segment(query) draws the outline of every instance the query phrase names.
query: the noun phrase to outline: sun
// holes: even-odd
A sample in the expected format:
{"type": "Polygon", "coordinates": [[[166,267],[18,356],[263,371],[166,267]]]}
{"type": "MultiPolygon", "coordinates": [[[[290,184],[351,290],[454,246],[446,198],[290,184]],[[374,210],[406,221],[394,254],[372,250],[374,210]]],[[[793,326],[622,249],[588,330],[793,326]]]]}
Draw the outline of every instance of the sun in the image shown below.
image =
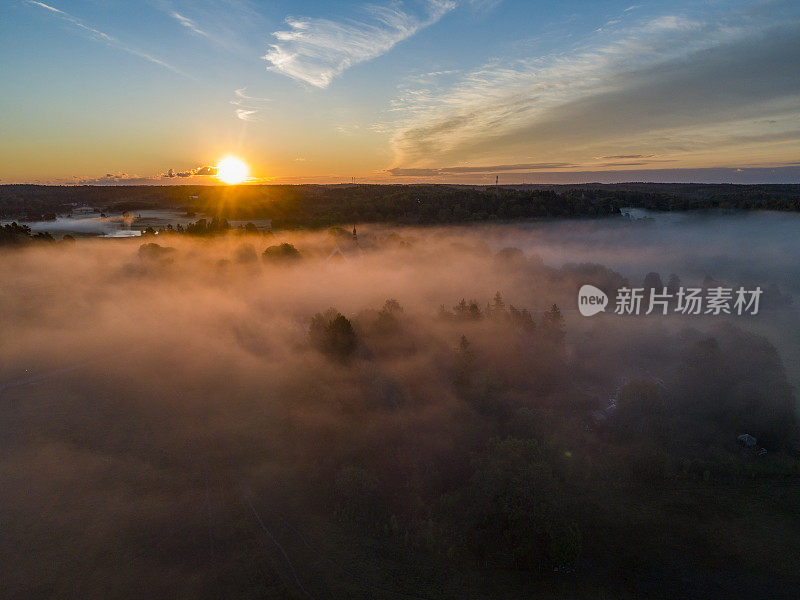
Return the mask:
{"type": "Polygon", "coordinates": [[[227,156],[218,162],[217,167],[217,178],[224,183],[229,184],[238,184],[243,182],[249,178],[249,168],[247,164],[239,158],[232,156],[227,156]]]}

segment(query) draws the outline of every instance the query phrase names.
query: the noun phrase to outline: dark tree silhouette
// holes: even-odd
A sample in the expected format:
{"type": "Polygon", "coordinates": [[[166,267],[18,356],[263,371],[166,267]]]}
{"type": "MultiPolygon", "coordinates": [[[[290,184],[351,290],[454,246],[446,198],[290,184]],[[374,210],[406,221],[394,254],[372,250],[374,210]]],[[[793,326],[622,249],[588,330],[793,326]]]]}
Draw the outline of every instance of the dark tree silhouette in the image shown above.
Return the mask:
{"type": "Polygon", "coordinates": [[[265,261],[273,262],[276,261],[293,261],[302,257],[300,253],[291,243],[281,243],[283,244],[270,246],[263,252],[262,257],[265,261]]]}
{"type": "Polygon", "coordinates": [[[312,343],[317,349],[330,356],[341,360],[345,360],[352,356],[356,349],[358,342],[356,334],[350,321],[336,310],[332,308],[323,314],[319,313],[312,318],[309,335],[312,343]]]}
{"type": "Polygon", "coordinates": [[[541,323],[542,331],[546,339],[554,343],[559,345],[563,344],[565,337],[565,326],[563,316],[557,304],[553,304],[550,309],[543,314],[541,323]]]}

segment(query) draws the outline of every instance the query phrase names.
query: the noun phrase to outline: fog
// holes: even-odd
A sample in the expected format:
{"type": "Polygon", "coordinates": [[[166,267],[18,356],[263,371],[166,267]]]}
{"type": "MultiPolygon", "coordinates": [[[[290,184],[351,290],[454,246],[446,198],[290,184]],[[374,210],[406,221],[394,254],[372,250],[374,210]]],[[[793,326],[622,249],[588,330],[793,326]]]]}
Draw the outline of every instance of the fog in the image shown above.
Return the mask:
{"type": "MultiPolygon", "coordinates": [[[[691,444],[713,445],[750,430],[776,454],[791,446],[795,342],[785,326],[798,316],[787,297],[800,291],[796,215],[705,215],[652,221],[570,221],[461,228],[399,228],[359,225],[357,246],[343,230],[197,238],[179,234],[36,244],[0,253],[0,399],[2,403],[0,477],[0,577],[4,597],[382,597],[389,580],[365,568],[352,578],[352,559],[380,564],[380,558],[364,556],[348,532],[378,521],[415,564],[428,554],[458,563],[472,545],[443,526],[433,538],[451,540],[441,552],[423,539],[420,522],[440,523],[432,507],[461,492],[466,480],[481,490],[473,459],[500,437],[536,438],[543,447],[578,450],[585,419],[630,381],[665,382],[664,398],[691,397],[695,389],[718,384],[686,369],[709,338],[718,346],[732,410],[725,415],[697,412],[698,427],[676,426],[691,444]],[[619,316],[609,313],[586,319],[577,313],[577,289],[589,282],[609,292],[626,281],[638,286],[649,271],[679,275],[685,285],[700,285],[706,276],[733,286],[776,286],[759,316],[619,316]],[[313,318],[333,307],[352,324],[353,338],[317,341],[314,322],[328,327],[333,316],[313,318]],[[529,310],[533,327],[514,317],[490,318],[488,307],[499,291],[505,306],[529,310]],[[565,341],[546,329],[546,313],[555,302],[564,314],[565,341]],[[301,256],[261,258],[266,247],[292,243],[301,256]],[[474,320],[453,309],[463,299],[476,302],[483,316],[474,320]],[[312,545],[339,567],[310,566],[312,545]],[[303,530],[312,541],[304,546],[283,522],[303,530]],[[276,537],[285,554],[263,539],[276,537]],[[536,423],[522,433],[531,414],[536,423]]],[[[594,552],[589,531],[583,533],[585,552],[594,552]]],[[[451,586],[443,595],[459,597],[451,586]]]]}
{"type": "MultiPolygon", "coordinates": [[[[176,227],[179,223],[182,227],[196,218],[186,216],[186,211],[149,209],[123,213],[106,215],[88,207],[69,215],[58,215],[55,219],[36,221],[27,221],[23,223],[34,232],[49,232],[52,236],[60,237],[66,234],[74,236],[109,237],[136,237],[141,235],[141,231],[147,227],[160,228],[169,223],[176,227]]],[[[12,220],[1,220],[0,224],[9,224],[12,220]]]]}

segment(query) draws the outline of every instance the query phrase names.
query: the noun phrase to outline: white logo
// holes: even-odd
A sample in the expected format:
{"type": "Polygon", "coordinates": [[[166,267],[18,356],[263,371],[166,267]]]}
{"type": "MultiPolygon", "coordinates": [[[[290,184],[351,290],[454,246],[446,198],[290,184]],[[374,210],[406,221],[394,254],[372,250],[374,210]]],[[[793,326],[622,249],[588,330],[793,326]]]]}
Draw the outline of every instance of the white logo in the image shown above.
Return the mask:
{"type": "Polygon", "coordinates": [[[585,284],[581,287],[578,293],[578,305],[580,313],[584,316],[591,316],[604,311],[608,303],[608,297],[603,291],[592,285],[585,284]]]}

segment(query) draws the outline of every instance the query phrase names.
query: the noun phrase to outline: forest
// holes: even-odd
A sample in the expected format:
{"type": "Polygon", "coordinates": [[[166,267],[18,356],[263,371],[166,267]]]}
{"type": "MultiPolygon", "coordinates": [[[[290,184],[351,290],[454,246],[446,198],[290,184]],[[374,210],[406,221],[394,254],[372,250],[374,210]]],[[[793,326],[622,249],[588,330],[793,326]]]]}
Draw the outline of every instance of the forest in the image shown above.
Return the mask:
{"type": "Polygon", "coordinates": [[[5,247],[0,264],[5,335],[0,343],[0,399],[3,403],[0,503],[2,597],[371,598],[727,598],[732,594],[793,599],[799,587],[794,541],[800,536],[800,450],[795,396],[776,346],[743,321],[681,318],[581,318],[572,310],[576,288],[587,280],[607,290],[630,282],[624,274],[597,263],[550,264],[515,247],[491,250],[479,230],[407,228],[362,232],[356,245],[343,230],[265,234],[228,232],[211,237],[167,233],[144,240],[84,240],[5,247]],[[737,438],[745,433],[758,441],[751,447],[737,438]]]}
{"type": "Polygon", "coordinates": [[[800,185],[640,184],[538,186],[364,185],[326,185],[166,186],[56,186],[10,185],[0,186],[0,219],[45,220],[70,212],[75,206],[91,206],[102,212],[119,213],[146,209],[167,208],[234,220],[271,219],[275,228],[319,228],[356,222],[430,225],[572,217],[601,217],[619,214],[621,207],[638,207],[659,210],[692,210],[718,208],[799,211],[800,207],[800,185]]]}

